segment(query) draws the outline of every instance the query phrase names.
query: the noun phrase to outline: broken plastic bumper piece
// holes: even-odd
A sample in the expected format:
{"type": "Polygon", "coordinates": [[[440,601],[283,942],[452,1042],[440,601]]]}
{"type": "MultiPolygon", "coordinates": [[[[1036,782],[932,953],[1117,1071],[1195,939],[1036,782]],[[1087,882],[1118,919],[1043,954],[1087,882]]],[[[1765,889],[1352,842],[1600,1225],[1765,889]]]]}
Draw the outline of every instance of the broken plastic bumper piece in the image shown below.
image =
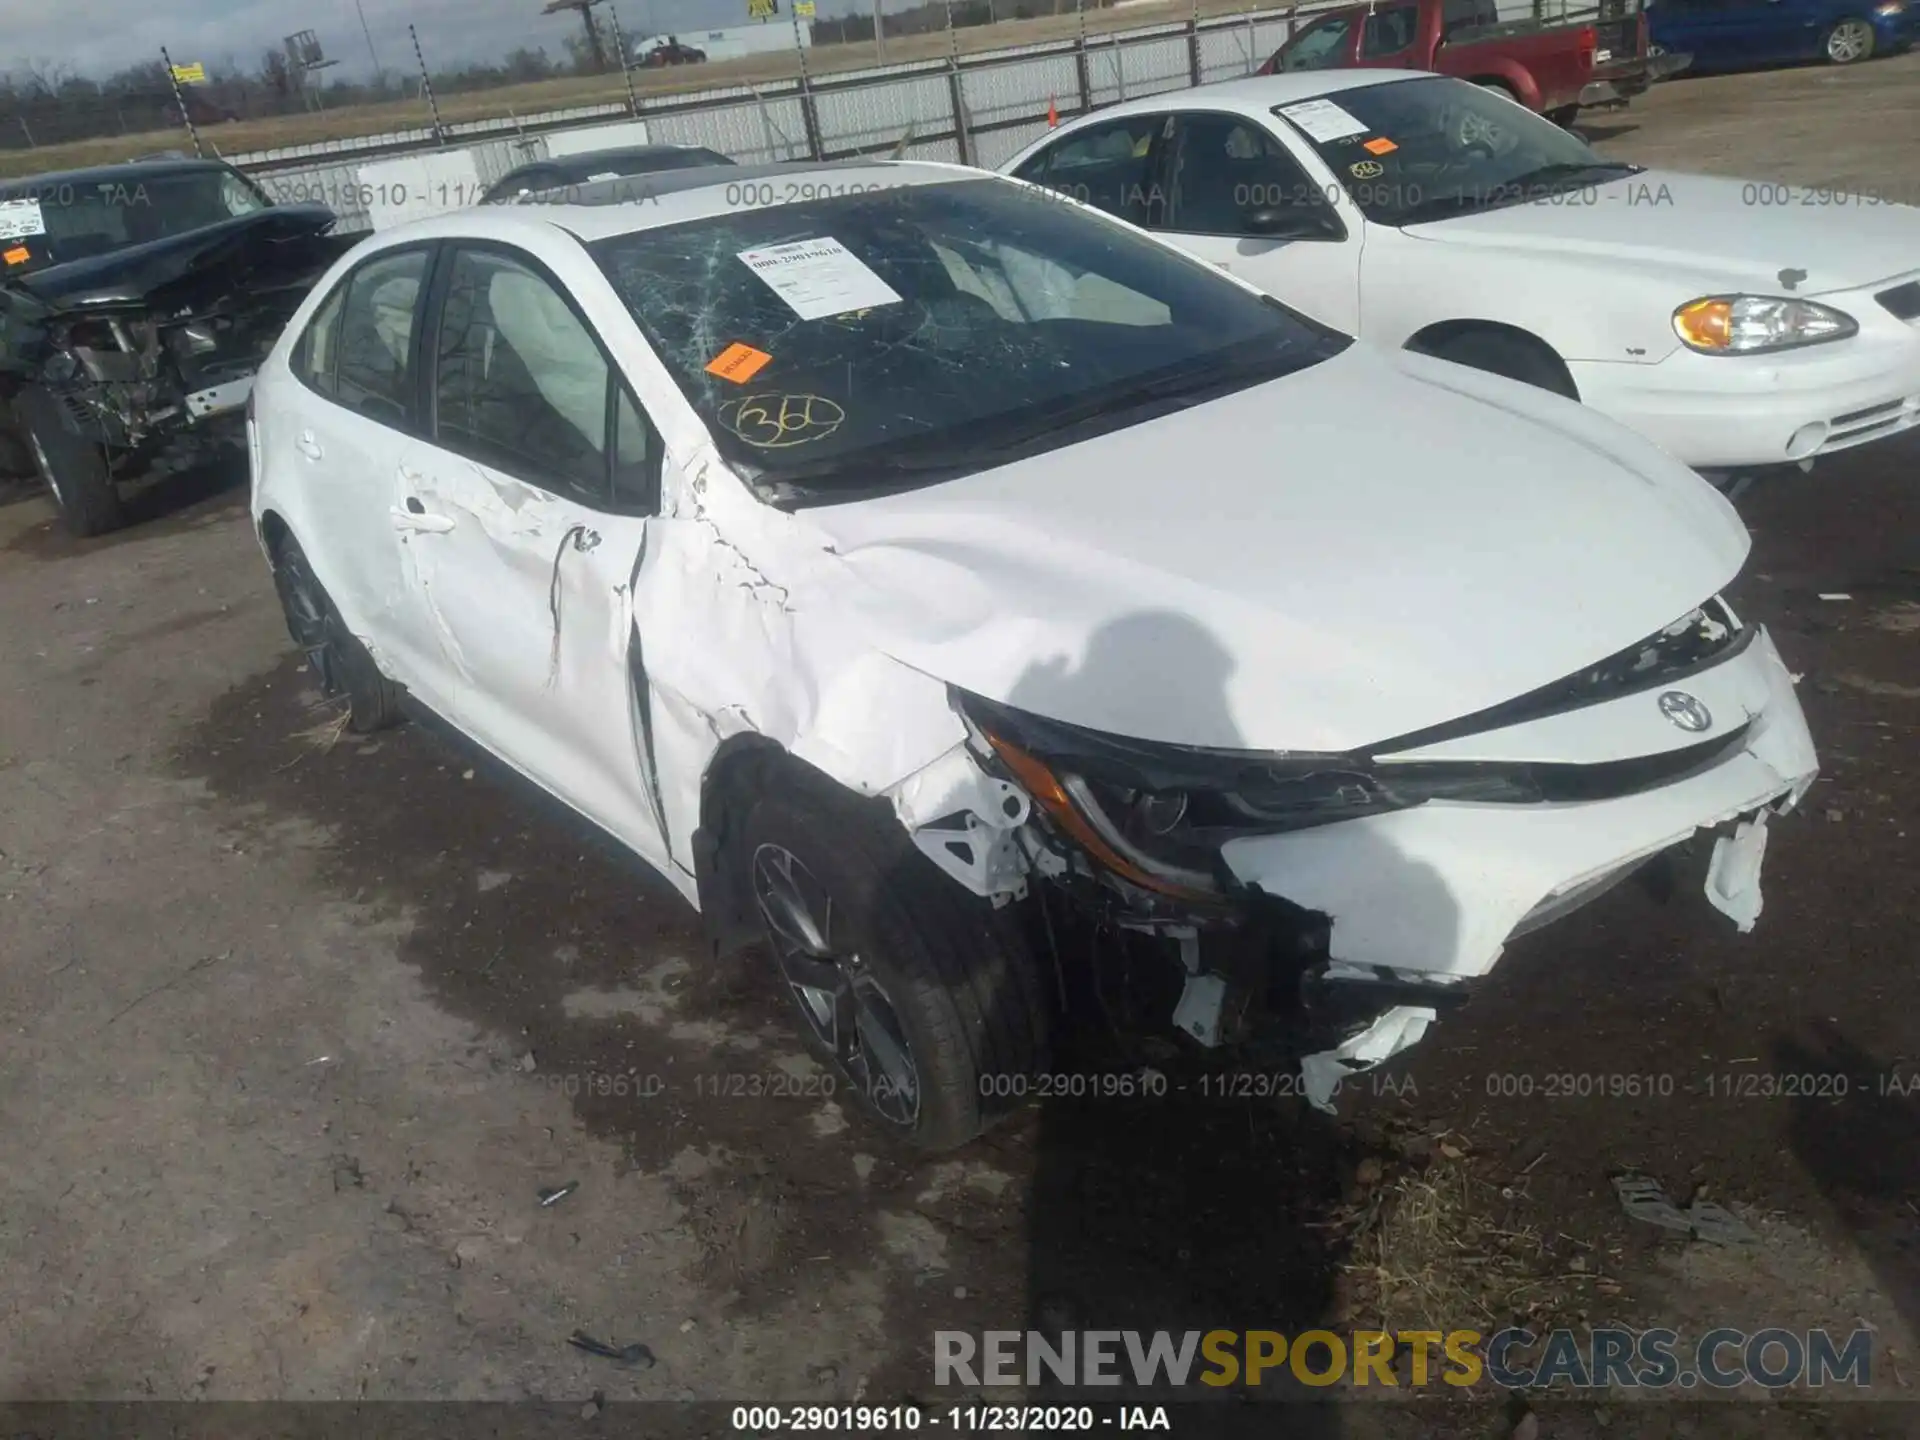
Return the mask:
{"type": "MultiPolygon", "coordinates": [[[[1792,809],[1817,775],[1817,760],[1788,672],[1764,631],[1738,660],[1748,716],[1740,748],[1710,767],[1652,790],[1593,802],[1525,806],[1438,802],[1300,832],[1232,840],[1222,854],[1240,880],[1330,917],[1329,955],[1336,964],[1384,968],[1407,978],[1455,982],[1486,974],[1510,939],[1576,910],[1655,856],[1704,830],[1729,830],[1715,843],[1704,898],[1747,932],[1761,914],[1760,876],[1771,814],[1792,809]]],[[[1339,1047],[1307,1057],[1302,1070],[1316,1105],[1331,1095],[1337,1076],[1378,1063],[1417,1041],[1435,1015],[1431,1009],[1389,1010],[1339,1047]]]]}

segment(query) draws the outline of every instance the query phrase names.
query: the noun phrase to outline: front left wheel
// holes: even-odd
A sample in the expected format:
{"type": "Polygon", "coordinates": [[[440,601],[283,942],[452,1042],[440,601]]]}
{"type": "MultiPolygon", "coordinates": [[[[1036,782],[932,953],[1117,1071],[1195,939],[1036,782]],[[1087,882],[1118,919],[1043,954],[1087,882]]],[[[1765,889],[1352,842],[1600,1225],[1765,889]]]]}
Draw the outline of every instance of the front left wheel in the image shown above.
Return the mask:
{"type": "Polygon", "coordinates": [[[778,771],[747,814],[736,853],[784,989],[809,1050],[834,1074],[839,1090],[893,1138],[915,1149],[937,1153],[965,1144],[1018,1105],[1045,1054],[1047,1018],[1037,966],[1010,914],[965,891],[915,848],[885,802],[860,798],[794,764],[778,771]]]}
{"type": "Polygon", "coordinates": [[[75,537],[88,538],[117,530],[125,524],[125,516],[106,448],[76,431],[54,393],[35,385],[21,392],[14,404],[37,473],[53,499],[64,527],[75,537]]]}

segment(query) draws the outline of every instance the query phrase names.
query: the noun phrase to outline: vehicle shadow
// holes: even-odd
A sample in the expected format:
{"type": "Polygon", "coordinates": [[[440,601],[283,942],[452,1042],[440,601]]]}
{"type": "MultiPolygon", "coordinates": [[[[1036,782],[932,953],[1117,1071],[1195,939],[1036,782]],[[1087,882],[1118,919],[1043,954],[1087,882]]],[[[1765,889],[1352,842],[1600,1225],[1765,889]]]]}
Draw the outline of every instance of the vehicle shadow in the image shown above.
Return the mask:
{"type": "Polygon", "coordinates": [[[1915,1250],[1911,1202],[1920,1191],[1920,1073],[1909,1064],[1898,1069],[1864,1050],[1827,1025],[1819,1025],[1811,1040],[1784,1034],[1773,1045],[1774,1074],[1794,1077],[1798,1088],[1788,1126],[1789,1146],[1851,1237],[1880,1286],[1909,1329],[1920,1333],[1920,1253],[1915,1250]]]}
{"type": "MultiPolygon", "coordinates": [[[[1300,1099],[1292,1066],[1263,1066],[1253,1093],[1199,1078],[1198,1047],[1170,1030],[1169,1005],[1178,996],[1177,964],[1165,942],[1127,938],[1110,928],[1078,934],[1060,923],[1058,906],[1052,920],[1068,1003],[1051,1064],[1053,1091],[1038,1102],[1027,1198],[1027,1327],[1058,1349],[1061,1331],[1170,1332],[1176,1347],[1189,1332],[1268,1330],[1291,1336],[1322,1326],[1340,1332],[1347,1320],[1338,1280],[1345,1255],[1326,1224],[1345,1199],[1360,1147],[1346,1127],[1300,1099]],[[1141,1068],[1141,1047],[1106,1022],[1116,1005],[1084,1001],[1116,986],[1117,973],[1158,975],[1171,982],[1137,1018],[1160,1029],[1159,1044],[1147,1041],[1168,1087],[1158,1095],[1111,1096],[1089,1081],[1141,1068]]],[[[1219,640],[1183,614],[1139,612],[1103,627],[1079,662],[1038,665],[1015,686],[1009,703],[1054,715],[1118,714],[1127,733],[1152,735],[1150,714],[1191,734],[1239,736],[1227,695],[1236,662],[1219,640]]],[[[1308,1402],[1340,1391],[1306,1387],[1284,1366],[1265,1371],[1257,1385],[1196,1382],[1215,1367],[1197,1353],[1186,1385],[1137,1384],[1124,1347],[1116,1346],[1121,1383],[1101,1391],[1069,1390],[1043,1376],[1030,1393],[1047,1401],[1222,1401],[1207,1434],[1273,1433],[1274,1412],[1253,1400],[1308,1402]]],[[[1429,915],[1436,945],[1445,943],[1458,909],[1433,872],[1396,854],[1379,853],[1370,866],[1429,915]]],[[[1343,1433],[1344,1416],[1334,1404],[1290,1405],[1285,1434],[1328,1438],[1343,1433]]],[[[1307,1363],[1311,1374],[1325,1370],[1328,1353],[1319,1349],[1307,1363]]]]}
{"type": "Polygon", "coordinates": [[[1571,128],[1581,138],[1593,144],[1605,143],[1635,133],[1642,128],[1639,124],[1631,121],[1617,122],[1593,122],[1578,120],[1571,128]]]}
{"type": "Polygon", "coordinates": [[[226,521],[247,499],[248,470],[244,457],[220,456],[129,485],[123,497],[123,527],[87,540],[71,536],[53,512],[51,499],[37,483],[21,486],[18,496],[0,484],[0,505],[39,497],[47,507],[47,521],[22,531],[5,546],[7,550],[48,560],[112,548],[163,533],[226,521]]]}

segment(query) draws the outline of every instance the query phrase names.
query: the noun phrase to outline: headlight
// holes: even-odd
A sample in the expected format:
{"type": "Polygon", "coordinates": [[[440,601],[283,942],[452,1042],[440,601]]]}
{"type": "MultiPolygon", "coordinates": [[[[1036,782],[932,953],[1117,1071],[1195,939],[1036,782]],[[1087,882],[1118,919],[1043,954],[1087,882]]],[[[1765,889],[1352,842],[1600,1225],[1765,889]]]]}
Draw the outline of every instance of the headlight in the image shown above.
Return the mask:
{"type": "Polygon", "coordinates": [[[976,696],[955,694],[956,703],[984,747],[1031,796],[1037,809],[1103,869],[1145,889],[1189,903],[1219,903],[1231,887],[1220,861],[1221,846],[1233,838],[1301,830],[1412,807],[1437,799],[1506,803],[1536,802],[1543,797],[1524,770],[1474,766],[1378,766],[1360,757],[1337,755],[1273,755],[1154,744],[1101,734],[993,704],[976,696]]]}
{"type": "Polygon", "coordinates": [[[1890,17],[1902,13],[1906,7],[1905,0],[1885,0],[1885,2],[1875,6],[1874,14],[1884,17],[1890,17]]]}
{"type": "Polygon", "coordinates": [[[1842,312],[1808,300],[1760,296],[1734,295],[1707,297],[1691,302],[1674,311],[1672,322],[1676,335],[1694,351],[1711,354],[1747,354],[1771,352],[1845,338],[1858,332],[1856,322],[1842,312]]]}

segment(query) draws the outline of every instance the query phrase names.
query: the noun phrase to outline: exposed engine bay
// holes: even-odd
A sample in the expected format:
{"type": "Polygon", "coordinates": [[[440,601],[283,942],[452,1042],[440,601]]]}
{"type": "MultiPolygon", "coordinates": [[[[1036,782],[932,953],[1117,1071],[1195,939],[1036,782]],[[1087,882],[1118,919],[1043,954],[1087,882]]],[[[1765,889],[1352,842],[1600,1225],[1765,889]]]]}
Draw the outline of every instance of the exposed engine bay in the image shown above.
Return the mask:
{"type": "Polygon", "coordinates": [[[1345,1076],[1371,1069],[1417,1042],[1443,1012],[1462,1003],[1510,940],[1547,925],[1643,870],[1665,888],[1685,862],[1710,903],[1748,931],[1759,914],[1758,874],[1769,816],[1792,809],[1815,773],[1811,748],[1789,705],[1792,683],[1764,631],[1744,626],[1718,597],[1650,637],[1586,670],[1478,715],[1342,755],[1269,755],[1151,744],[1082,729],[956,692],[980,774],[966,808],[912,828],[918,846],[976,893],[1037,908],[1057,963],[1064,922],[1095,927],[1107,949],[1141,946],[1143,965],[1101,966],[1127,993],[1097,996],[1102,1011],[1165,1026],[1235,1064],[1298,1070],[1301,1096],[1329,1109],[1345,1076]],[[1612,729],[1615,706],[1666,714],[1680,743],[1664,750],[1584,763],[1525,759],[1529,731],[1577,717],[1612,729]],[[1539,859],[1529,870],[1505,844],[1476,839],[1483,825],[1504,828],[1502,813],[1539,820],[1539,859]],[[1458,863],[1443,867],[1420,854],[1427,834],[1458,863]]]}
{"type": "Polygon", "coordinates": [[[0,382],[10,403],[31,389],[51,397],[67,427],[80,439],[105,448],[115,478],[130,477],[180,440],[244,442],[238,420],[248,398],[255,371],[314,282],[356,238],[334,234],[335,215],[322,206],[265,208],[207,228],[11,277],[0,285],[0,382]]]}

